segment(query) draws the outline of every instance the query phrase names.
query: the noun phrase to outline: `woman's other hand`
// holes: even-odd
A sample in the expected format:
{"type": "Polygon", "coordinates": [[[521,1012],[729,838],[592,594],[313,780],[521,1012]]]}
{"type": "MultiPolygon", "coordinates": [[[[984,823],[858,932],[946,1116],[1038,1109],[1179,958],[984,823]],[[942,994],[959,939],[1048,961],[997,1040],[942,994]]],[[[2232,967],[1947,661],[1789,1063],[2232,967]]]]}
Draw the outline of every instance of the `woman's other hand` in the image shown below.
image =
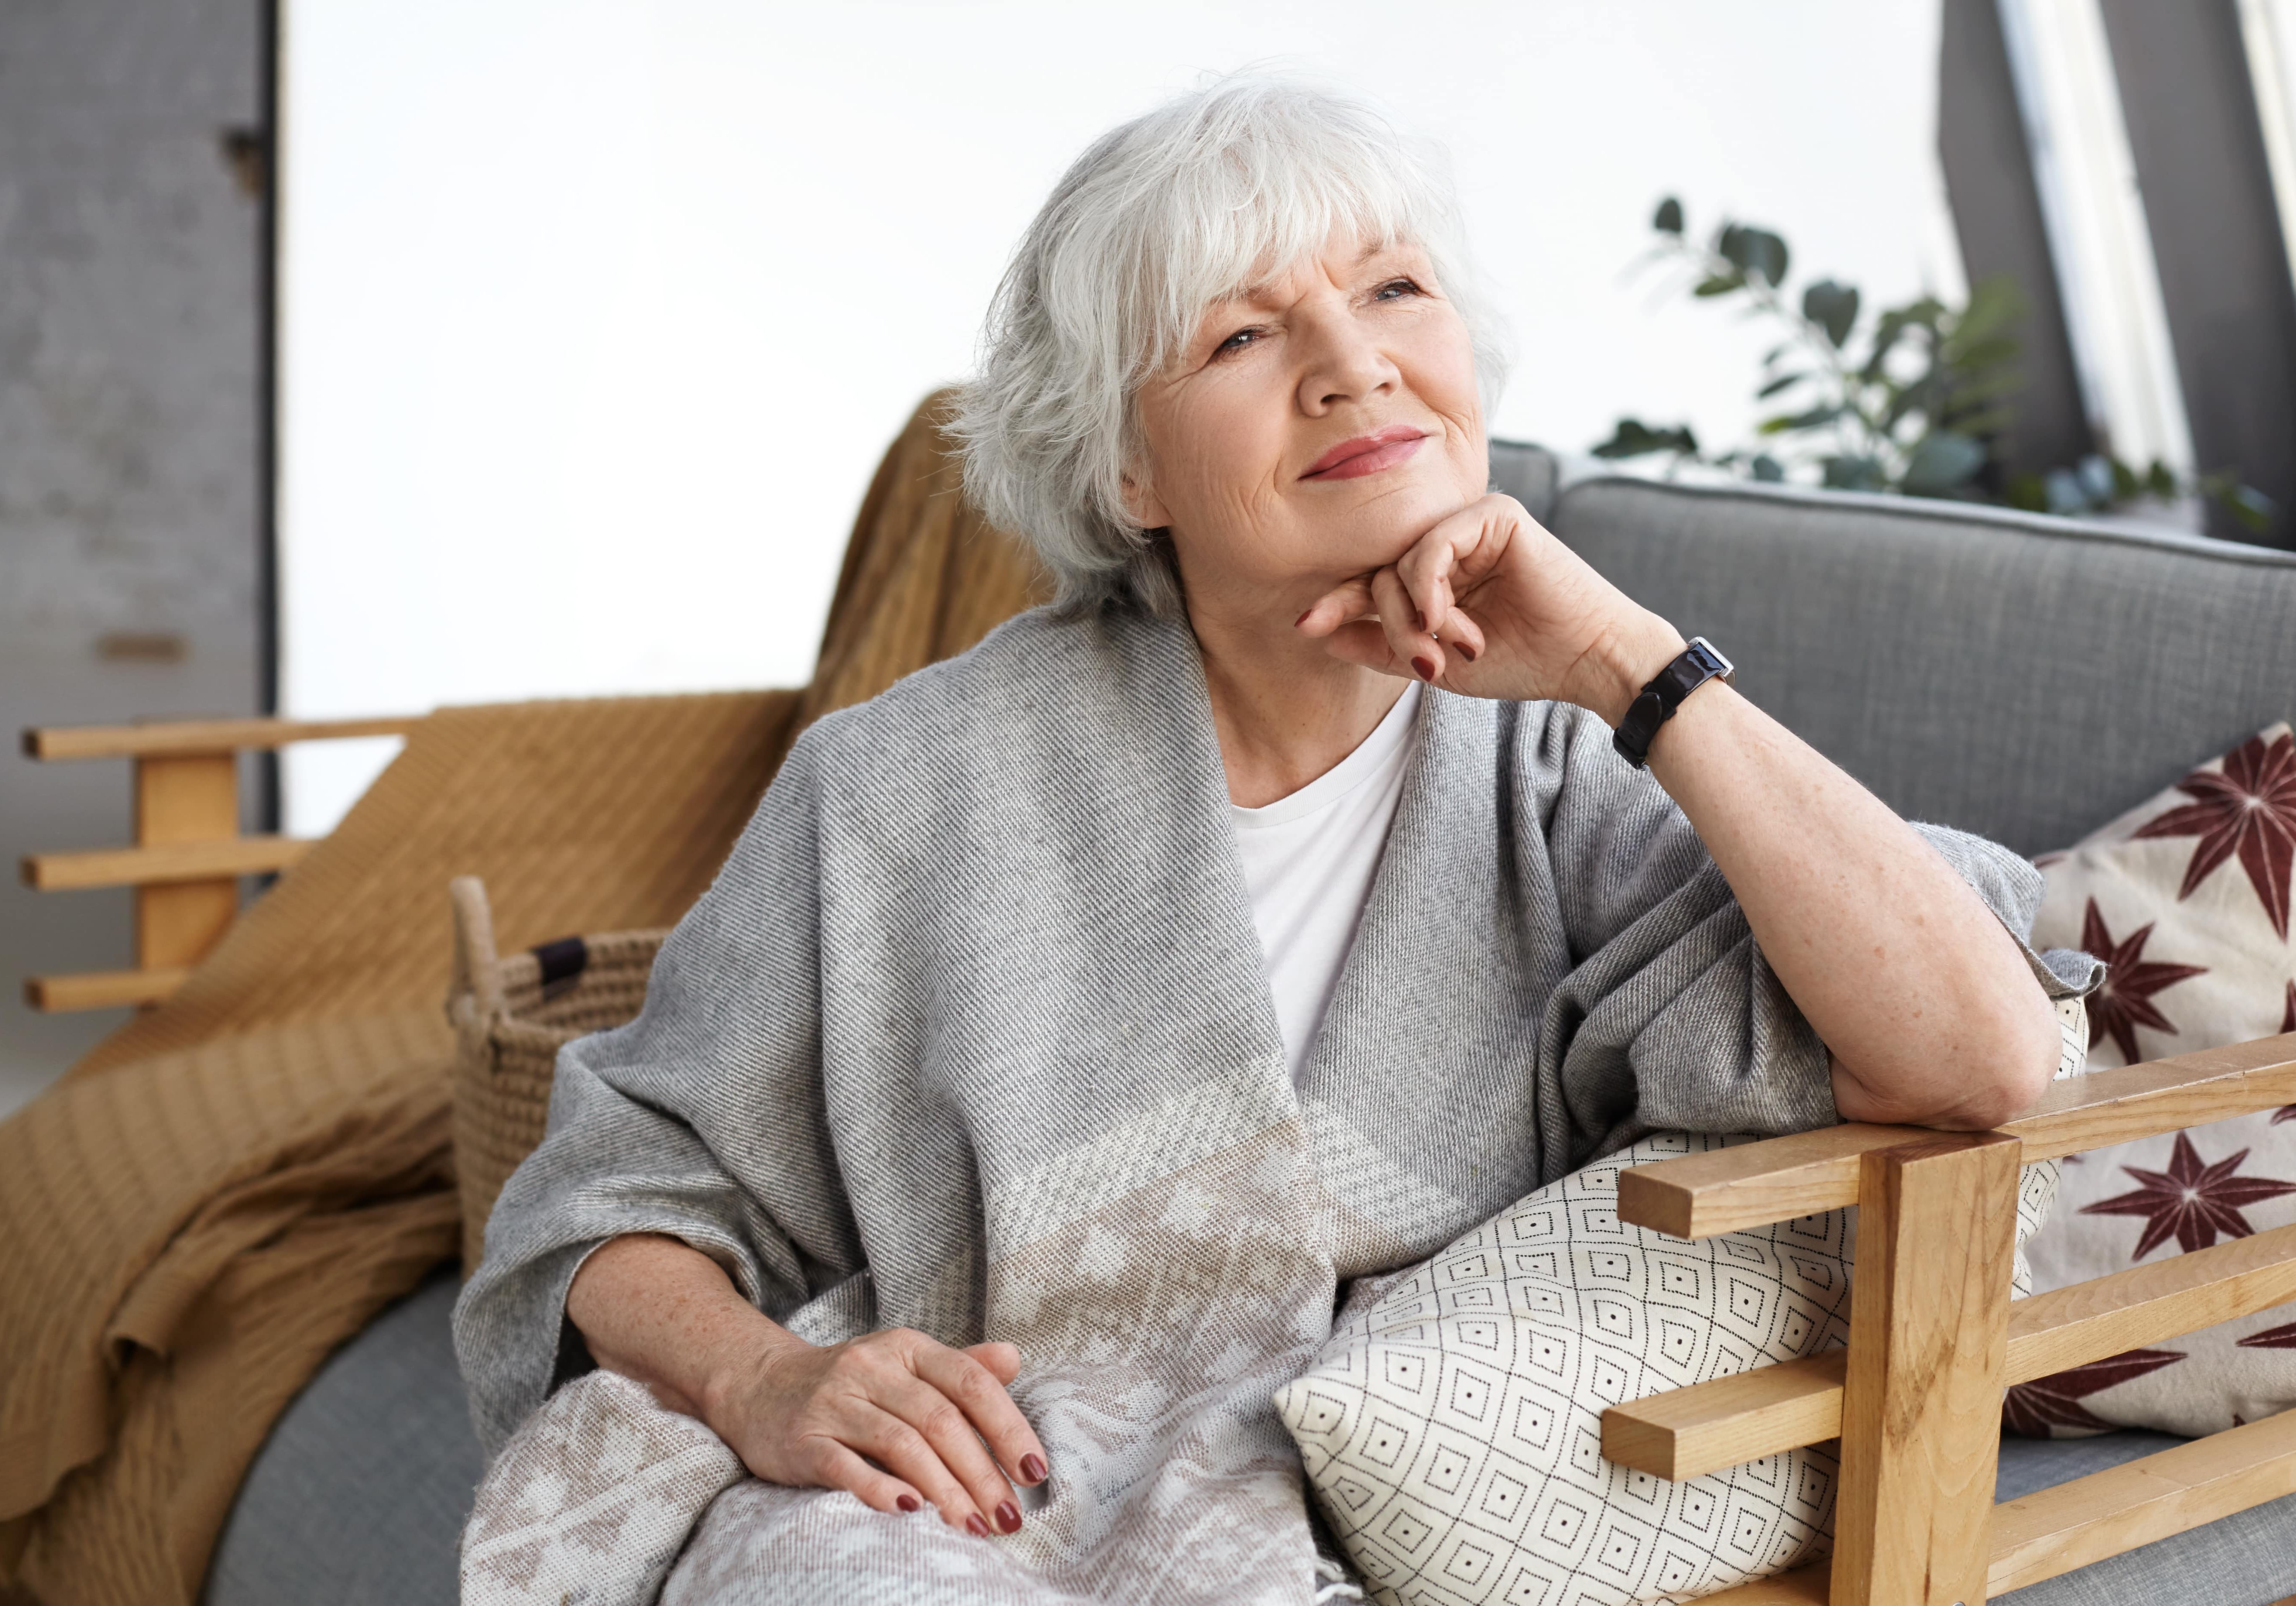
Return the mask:
{"type": "Polygon", "coordinates": [[[790,1334],[733,1364],[705,1405],[705,1417],[758,1478],[784,1485],[843,1488],[879,1511],[912,1512],[931,1503],[944,1520],[980,1536],[1017,1530],[1022,1523],[1013,1484],[1042,1481],[1043,1448],[1005,1390],[1019,1372],[1020,1354],[1011,1344],[986,1343],[955,1350],[918,1332],[902,1329],[871,1333],[834,1346],[815,1347],[790,1334]]]}
{"type": "Polygon", "coordinates": [[[1647,678],[1682,649],[1685,641],[1668,622],[1632,602],[1538,523],[1511,496],[1491,493],[1437,522],[1393,563],[1349,581],[1321,597],[1297,622],[1302,634],[1326,640],[1332,655],[1387,674],[1425,680],[1464,694],[1519,701],[1557,700],[1586,706],[1615,726],[1647,678]]]}
{"type": "Polygon", "coordinates": [[[743,1299],[718,1264],[678,1240],[654,1234],[615,1238],[588,1257],[570,1289],[566,1309],[599,1364],[645,1384],[663,1405],[702,1419],[764,1480],[787,1486],[842,1488],[881,1512],[914,1513],[931,1503],[947,1523],[980,1536],[1016,1531],[1022,1522],[1013,1486],[1040,1484],[1048,1474],[1045,1449],[1007,1393],[1021,1361],[1013,1345],[991,1341],[956,1350],[910,1329],[878,1332],[832,1346],[808,1345],[743,1299]]]}

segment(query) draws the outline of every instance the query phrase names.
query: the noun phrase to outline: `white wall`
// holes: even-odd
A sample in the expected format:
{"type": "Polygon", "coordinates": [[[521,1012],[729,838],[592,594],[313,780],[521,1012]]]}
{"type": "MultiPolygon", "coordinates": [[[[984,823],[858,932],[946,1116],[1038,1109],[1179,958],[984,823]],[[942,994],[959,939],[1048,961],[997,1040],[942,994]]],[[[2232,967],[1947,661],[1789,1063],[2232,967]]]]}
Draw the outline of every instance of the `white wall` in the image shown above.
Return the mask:
{"type": "MultiPolygon", "coordinates": [[[[1516,329],[1520,359],[1496,431],[1583,449],[1628,411],[1728,444],[1744,430],[1761,332],[1626,275],[1660,194],[1679,192],[1702,229],[1726,210],[1784,232],[1803,270],[1847,276],[1884,299],[1961,285],[1933,154],[1935,0],[1521,0],[1454,4],[1121,3],[759,4],[758,0],[289,0],[286,6],[283,537],[286,707],[308,716],[549,695],[803,681],[851,512],[885,443],[928,388],[962,375],[1003,257],[1058,172],[1091,135],[1210,70],[1275,57],[1349,78],[1451,147],[1482,263],[1516,329]]],[[[301,751],[289,770],[291,828],[324,831],[363,783],[377,754],[301,751]]]]}

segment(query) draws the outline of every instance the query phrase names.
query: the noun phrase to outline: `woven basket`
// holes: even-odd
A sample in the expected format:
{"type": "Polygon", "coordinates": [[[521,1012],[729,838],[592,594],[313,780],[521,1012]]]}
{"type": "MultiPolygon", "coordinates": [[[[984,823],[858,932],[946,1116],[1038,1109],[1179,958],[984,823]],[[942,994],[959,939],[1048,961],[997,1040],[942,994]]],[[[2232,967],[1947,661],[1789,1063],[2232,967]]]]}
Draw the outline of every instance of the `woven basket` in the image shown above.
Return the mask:
{"type": "Polygon", "coordinates": [[[638,1013],[665,930],[627,931],[560,939],[507,955],[497,955],[485,888],[476,877],[459,877],[449,885],[455,922],[455,979],[447,1011],[458,1036],[453,1088],[453,1129],[463,1218],[463,1258],[466,1277],[482,1259],[485,1225],[505,1180],[543,1138],[558,1050],[575,1038],[626,1023],[638,1013]]]}

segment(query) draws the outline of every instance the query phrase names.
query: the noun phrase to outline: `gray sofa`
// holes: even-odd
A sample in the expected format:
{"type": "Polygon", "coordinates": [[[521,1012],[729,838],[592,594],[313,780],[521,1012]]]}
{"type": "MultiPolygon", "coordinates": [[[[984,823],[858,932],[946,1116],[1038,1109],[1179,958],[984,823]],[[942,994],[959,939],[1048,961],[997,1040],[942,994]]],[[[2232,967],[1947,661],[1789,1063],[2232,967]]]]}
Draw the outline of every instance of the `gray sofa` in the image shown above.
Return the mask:
{"type": "MultiPolygon", "coordinates": [[[[1493,478],[1625,590],[1737,660],[1742,689],[1906,815],[1978,831],[2029,855],[2065,845],[2276,718],[2296,717],[2296,554],[1935,503],[1762,488],[1699,488],[1574,472],[1539,448],[1501,443],[1493,448],[1493,478]]],[[[382,1316],[332,1358],[282,1418],[246,1480],[209,1571],[208,1606],[275,1606],[311,1601],[424,1606],[455,1597],[455,1536],[481,1469],[447,1332],[455,1281],[445,1273],[382,1316]]],[[[2296,1590],[2296,1496],[2003,1597],[2023,1606],[2133,1606],[2172,1597],[2220,1606],[2267,1606],[2296,1590]]],[[[2005,1440],[1998,1487],[2005,1499],[2145,1454],[2172,1442],[2154,1434],[2123,1433],[2061,1443],[2005,1440]]]]}

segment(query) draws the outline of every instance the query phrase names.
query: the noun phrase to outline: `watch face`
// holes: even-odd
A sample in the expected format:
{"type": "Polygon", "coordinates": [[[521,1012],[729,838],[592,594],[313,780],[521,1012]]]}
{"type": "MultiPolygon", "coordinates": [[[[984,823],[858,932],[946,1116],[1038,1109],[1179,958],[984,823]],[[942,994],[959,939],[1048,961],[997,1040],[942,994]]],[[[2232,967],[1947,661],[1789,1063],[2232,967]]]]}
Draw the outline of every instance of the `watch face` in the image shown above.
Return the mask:
{"type": "Polygon", "coordinates": [[[1703,637],[1700,636],[1692,638],[1687,650],[1702,669],[1727,679],[1734,675],[1734,666],[1703,637]]]}

